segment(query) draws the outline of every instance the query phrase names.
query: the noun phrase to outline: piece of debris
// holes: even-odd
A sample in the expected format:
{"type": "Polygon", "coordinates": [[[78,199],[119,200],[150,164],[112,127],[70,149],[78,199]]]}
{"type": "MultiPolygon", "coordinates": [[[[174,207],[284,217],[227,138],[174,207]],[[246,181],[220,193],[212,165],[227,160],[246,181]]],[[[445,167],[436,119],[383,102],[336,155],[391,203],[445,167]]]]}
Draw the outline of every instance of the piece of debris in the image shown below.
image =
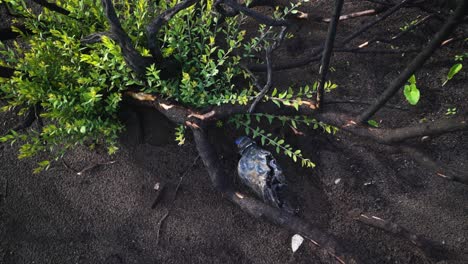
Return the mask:
{"type": "Polygon", "coordinates": [[[368,182],[366,182],[362,185],[367,186],[374,184],[374,182],[372,181],[368,182]]]}
{"type": "Polygon", "coordinates": [[[160,189],[160,183],[158,182],[154,185],[153,189],[157,191],[160,189]]]}
{"type": "Polygon", "coordinates": [[[304,239],[301,235],[297,234],[296,234],[292,236],[291,241],[291,248],[293,253],[295,253],[299,248],[302,244],[304,240],[304,239]]]}
{"type": "Polygon", "coordinates": [[[156,193],[155,197],[151,206],[152,209],[155,209],[157,205],[158,205],[161,200],[162,197],[165,190],[166,185],[158,182],[159,183],[156,183],[153,189],[157,192],[156,193]]]}
{"type": "Polygon", "coordinates": [[[114,164],[116,161],[114,160],[112,161],[111,161],[100,163],[96,163],[86,167],[80,171],[75,173],[78,175],[81,175],[86,172],[91,170],[97,167],[102,166],[114,164]]]}
{"type": "Polygon", "coordinates": [[[341,182],[341,178],[337,178],[334,182],[335,185],[339,184],[341,182]]]}

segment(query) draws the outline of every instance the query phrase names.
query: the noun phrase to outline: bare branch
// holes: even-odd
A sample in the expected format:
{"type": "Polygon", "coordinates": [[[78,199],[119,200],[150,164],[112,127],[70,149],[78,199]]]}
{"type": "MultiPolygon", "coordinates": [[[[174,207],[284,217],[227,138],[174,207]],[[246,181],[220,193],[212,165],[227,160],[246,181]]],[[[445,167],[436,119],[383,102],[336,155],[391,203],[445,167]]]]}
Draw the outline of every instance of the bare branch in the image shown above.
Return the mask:
{"type": "Polygon", "coordinates": [[[447,21],[437,33],[425,49],[421,51],[380,96],[373,105],[368,108],[358,117],[357,121],[361,123],[366,121],[371,117],[405,84],[412,74],[416,71],[429,59],[436,49],[440,47],[442,42],[451,34],[463,18],[468,6],[468,1],[459,1],[459,5],[455,12],[447,21]]]}
{"type": "Polygon", "coordinates": [[[15,69],[7,67],[1,66],[0,67],[0,77],[5,78],[11,78],[13,76],[15,69]]]}
{"type": "Polygon", "coordinates": [[[139,75],[144,75],[146,71],[146,67],[148,67],[153,61],[151,58],[145,57],[138,53],[134,47],[131,40],[127,34],[123,29],[117,16],[113,5],[112,0],[101,0],[104,10],[106,16],[110,24],[112,36],[115,36],[114,40],[118,43],[122,50],[122,53],[126,62],[129,67],[139,75]]]}
{"type": "Polygon", "coordinates": [[[330,59],[333,51],[334,43],[336,36],[337,27],[344,1],[345,0],[335,0],[335,6],[333,18],[330,24],[328,29],[328,33],[325,45],[325,49],[323,50],[322,57],[321,65],[319,71],[319,73],[321,76],[318,86],[316,99],[317,101],[317,105],[320,109],[320,104],[323,100],[324,92],[324,86],[328,72],[329,68],[330,59]]]}
{"type": "Polygon", "coordinates": [[[26,116],[24,120],[13,128],[11,130],[18,132],[25,129],[29,127],[37,120],[39,115],[42,110],[42,108],[39,103],[35,105],[30,107],[26,116]]]}
{"type": "MultiPolygon", "coordinates": [[[[255,99],[251,106],[249,110],[249,114],[253,112],[256,106],[263,98],[270,89],[272,85],[272,73],[273,71],[271,62],[271,58],[272,54],[281,44],[284,38],[286,33],[287,27],[283,27],[278,37],[279,38],[275,40],[272,45],[266,48],[266,53],[267,75],[267,81],[265,85],[255,99]]],[[[252,77],[254,78],[255,85],[258,85],[258,81],[256,77],[252,77]]]]}
{"type": "Polygon", "coordinates": [[[376,216],[359,212],[359,210],[354,210],[350,212],[350,213],[353,218],[358,221],[365,224],[379,229],[384,230],[394,235],[399,236],[408,240],[418,247],[422,249],[427,255],[431,256],[435,254],[440,247],[440,244],[436,243],[421,236],[413,233],[409,230],[395,223],[388,221],[376,216]]]}
{"type": "MultiPolygon", "coordinates": [[[[124,94],[124,101],[131,104],[153,108],[159,111],[174,123],[184,124],[187,122],[206,123],[227,118],[233,115],[240,114],[247,114],[250,107],[249,105],[229,104],[225,104],[208,108],[200,111],[183,107],[178,104],[156,97],[157,96],[142,93],[128,92],[124,94]]],[[[315,112],[316,108],[315,100],[302,99],[301,104],[297,110],[292,106],[278,108],[272,101],[260,102],[256,107],[255,113],[267,113],[281,115],[296,115],[300,114],[309,115],[315,112]]]]}
{"type": "Polygon", "coordinates": [[[34,2],[42,6],[51,10],[62,14],[68,16],[70,13],[71,12],[61,7],[54,3],[49,2],[44,0],[31,0],[34,2]]]}
{"type": "Polygon", "coordinates": [[[429,170],[430,174],[434,174],[439,177],[445,180],[460,182],[468,185],[468,175],[467,170],[450,168],[444,165],[439,164],[432,159],[428,156],[420,151],[412,147],[404,146],[400,146],[399,150],[404,152],[408,154],[408,155],[422,166],[429,170]]]}
{"type": "Polygon", "coordinates": [[[288,26],[291,24],[287,20],[281,19],[278,20],[262,14],[251,9],[236,2],[232,0],[217,0],[215,4],[216,5],[222,4],[223,3],[227,5],[235,10],[243,13],[247,16],[251,17],[257,21],[257,22],[270,26],[288,26]]]}
{"type": "Polygon", "coordinates": [[[186,0],[176,5],[172,8],[168,9],[162,13],[154,20],[148,25],[146,29],[147,31],[148,47],[153,57],[156,61],[160,61],[163,59],[157,35],[163,26],[174,16],[179,12],[193,5],[200,0],[186,0]]]}
{"type": "Polygon", "coordinates": [[[325,112],[321,113],[318,113],[314,116],[324,122],[331,124],[355,135],[371,139],[383,144],[394,144],[408,139],[426,136],[435,136],[453,132],[468,130],[468,117],[462,117],[454,119],[443,119],[432,122],[418,124],[406,127],[396,128],[375,128],[356,122],[350,115],[337,112],[325,112]]]}

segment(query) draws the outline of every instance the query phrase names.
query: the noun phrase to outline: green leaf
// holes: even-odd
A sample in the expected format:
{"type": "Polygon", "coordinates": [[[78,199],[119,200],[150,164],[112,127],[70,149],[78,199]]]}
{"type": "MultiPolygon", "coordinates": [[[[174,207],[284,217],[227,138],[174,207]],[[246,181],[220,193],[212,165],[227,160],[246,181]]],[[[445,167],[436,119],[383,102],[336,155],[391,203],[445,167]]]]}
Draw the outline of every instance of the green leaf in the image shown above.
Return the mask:
{"type": "Polygon", "coordinates": [[[420,98],[420,92],[418,88],[417,88],[415,84],[411,84],[409,85],[405,85],[404,88],[404,94],[407,101],[412,105],[416,105],[418,102],[420,98]]]}
{"type": "Polygon", "coordinates": [[[81,126],[80,131],[83,135],[84,134],[86,133],[86,127],[85,126],[81,126]]]}
{"type": "Polygon", "coordinates": [[[379,123],[377,121],[373,120],[368,120],[367,122],[370,126],[378,128],[376,127],[379,127],[379,123]]]}
{"type": "Polygon", "coordinates": [[[460,63],[453,65],[449,71],[447,75],[447,79],[446,80],[443,84],[443,86],[450,80],[458,73],[460,72],[463,67],[464,66],[460,63]]]}
{"type": "Polygon", "coordinates": [[[447,76],[449,80],[453,78],[463,67],[464,66],[460,63],[453,65],[450,70],[447,76]]]}
{"type": "Polygon", "coordinates": [[[408,81],[410,84],[416,84],[416,78],[414,74],[413,74],[408,81]]]}

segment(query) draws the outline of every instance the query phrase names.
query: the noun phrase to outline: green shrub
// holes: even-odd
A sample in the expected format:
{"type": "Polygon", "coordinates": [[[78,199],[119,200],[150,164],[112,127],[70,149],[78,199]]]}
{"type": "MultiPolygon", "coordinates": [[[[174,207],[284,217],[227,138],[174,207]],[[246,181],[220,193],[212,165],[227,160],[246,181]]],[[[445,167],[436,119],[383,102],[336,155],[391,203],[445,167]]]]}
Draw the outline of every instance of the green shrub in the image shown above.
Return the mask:
{"type": "MultiPolygon", "coordinates": [[[[160,65],[154,64],[148,67],[145,76],[137,76],[126,64],[119,45],[104,34],[100,41],[92,44],[83,44],[82,40],[94,33],[109,31],[109,26],[100,1],[86,0],[55,1],[58,5],[71,12],[68,16],[45,9],[35,12],[22,0],[0,0],[0,3],[6,3],[11,11],[21,16],[15,23],[25,25],[27,32],[20,32],[23,36],[22,40],[9,46],[2,44],[0,51],[2,57],[6,58],[1,65],[17,69],[11,79],[0,79],[0,93],[8,102],[3,111],[17,109],[22,116],[33,107],[40,108],[39,117],[45,121],[43,127],[23,133],[12,132],[0,138],[0,142],[21,142],[19,158],[29,157],[43,151],[51,152],[57,160],[69,149],[77,145],[105,145],[111,154],[117,150],[116,140],[123,127],[118,120],[117,115],[123,92],[133,88],[160,96],[190,107],[198,108],[229,103],[247,104],[258,92],[253,87],[250,74],[239,66],[241,58],[253,58],[254,54],[263,50],[279,35],[278,30],[264,25],[259,26],[259,37],[245,39],[246,33],[241,27],[246,20],[245,15],[223,18],[213,10],[213,0],[203,0],[198,4],[181,11],[162,28],[158,36],[163,58],[173,58],[181,67],[180,77],[165,79],[161,77],[160,65]],[[240,88],[235,86],[234,78],[247,80],[246,86],[240,88]]],[[[129,36],[136,50],[143,56],[150,56],[145,28],[152,19],[165,10],[176,5],[177,1],[120,0],[113,3],[123,28],[129,36]]],[[[294,93],[290,89],[281,94],[283,99],[272,96],[264,98],[280,105],[293,105],[296,109],[302,100],[290,100],[294,93]]],[[[300,2],[282,11],[277,10],[273,17],[280,18],[294,11],[300,2]]],[[[50,161],[40,162],[37,171],[49,167],[50,161]]],[[[183,128],[179,128],[177,136],[180,142],[183,138],[183,128]]],[[[288,147],[286,153],[299,153],[288,147]]]]}

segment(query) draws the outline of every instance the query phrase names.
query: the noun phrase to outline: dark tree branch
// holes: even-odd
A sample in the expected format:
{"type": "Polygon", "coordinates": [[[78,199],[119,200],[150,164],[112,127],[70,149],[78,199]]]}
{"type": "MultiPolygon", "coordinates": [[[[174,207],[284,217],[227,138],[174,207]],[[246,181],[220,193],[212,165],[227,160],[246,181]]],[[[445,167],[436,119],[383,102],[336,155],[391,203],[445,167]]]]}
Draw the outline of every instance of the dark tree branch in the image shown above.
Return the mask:
{"type": "Polygon", "coordinates": [[[283,19],[277,20],[270,17],[262,14],[251,9],[245,6],[241,5],[236,2],[232,0],[219,0],[214,4],[221,4],[223,3],[227,5],[237,11],[241,12],[247,16],[251,17],[261,24],[264,24],[270,26],[288,26],[291,24],[288,21],[283,19]]]}
{"type": "Polygon", "coordinates": [[[426,255],[432,256],[439,250],[440,244],[436,243],[421,236],[413,233],[409,230],[397,224],[372,215],[362,213],[358,210],[354,210],[350,212],[350,213],[353,218],[358,221],[365,224],[388,232],[392,234],[403,238],[408,240],[418,247],[423,250],[426,255]]]}
{"type": "Polygon", "coordinates": [[[13,76],[15,69],[7,67],[1,66],[0,67],[0,77],[5,78],[11,78],[13,76]]]}
{"type": "MultiPolygon", "coordinates": [[[[153,95],[142,93],[128,92],[124,94],[124,100],[130,104],[152,108],[158,110],[174,123],[185,124],[188,122],[192,123],[196,123],[200,122],[205,123],[224,119],[237,114],[247,114],[250,107],[249,105],[229,104],[225,104],[208,108],[203,110],[198,110],[190,109],[157,97],[153,95]]],[[[291,106],[278,108],[272,101],[260,102],[256,107],[255,113],[266,113],[280,115],[296,115],[300,114],[309,115],[315,112],[316,106],[314,101],[303,99],[298,111],[291,106]]]]}
{"type": "Polygon", "coordinates": [[[319,73],[321,76],[318,86],[317,91],[316,101],[319,108],[324,96],[324,84],[325,84],[329,68],[330,60],[333,51],[334,43],[336,36],[337,27],[344,1],[345,0],[335,0],[335,6],[333,18],[329,26],[327,38],[325,44],[325,49],[323,50],[321,64],[319,71],[319,73]]]}
{"type": "Polygon", "coordinates": [[[193,5],[200,0],[186,0],[176,5],[172,8],[168,9],[162,13],[154,20],[148,25],[146,29],[147,31],[148,47],[154,59],[159,62],[163,59],[157,35],[163,26],[174,16],[179,12],[193,5]]]}
{"type": "MultiPolygon", "coordinates": [[[[11,27],[6,27],[8,28],[1,28],[0,31],[0,41],[14,39],[21,35],[20,33],[13,31],[11,27]]],[[[27,33],[31,33],[31,31],[27,29],[24,25],[19,25],[15,27],[17,28],[22,32],[27,33]]]]}
{"type": "Polygon", "coordinates": [[[70,13],[71,12],[61,7],[54,3],[49,2],[44,0],[31,0],[34,2],[48,9],[59,13],[68,16],[70,13]]]}
{"type": "Polygon", "coordinates": [[[118,40],[117,36],[116,36],[110,32],[96,32],[84,37],[80,40],[81,44],[85,45],[88,44],[92,44],[96,43],[101,42],[103,36],[109,37],[110,38],[114,40],[118,40]]]}
{"type": "Polygon", "coordinates": [[[114,40],[118,43],[122,50],[122,53],[127,64],[131,69],[139,75],[142,76],[146,73],[146,67],[147,67],[154,62],[151,58],[145,57],[138,53],[134,47],[131,40],[127,34],[123,29],[117,16],[113,5],[112,0],[101,0],[104,10],[106,16],[108,20],[111,27],[111,33],[115,38],[114,40]]]}
{"type": "Polygon", "coordinates": [[[358,123],[350,116],[346,114],[334,112],[324,112],[322,113],[316,113],[316,117],[322,121],[331,124],[355,135],[371,139],[379,143],[386,144],[393,144],[401,142],[408,139],[426,136],[436,136],[448,133],[460,131],[468,131],[468,117],[462,117],[454,119],[443,119],[432,122],[425,123],[399,128],[374,128],[358,123]]]}
{"type": "Polygon", "coordinates": [[[442,42],[451,34],[463,18],[468,6],[468,1],[459,1],[458,7],[454,13],[437,33],[425,49],[418,54],[411,62],[390,85],[381,95],[376,101],[375,104],[366,109],[356,120],[360,123],[365,122],[377,112],[407,81],[410,77],[415,72],[429,59],[436,49],[440,47],[442,42]]]}
{"type": "MultiPolygon", "coordinates": [[[[249,109],[249,113],[253,112],[256,106],[263,98],[270,89],[272,85],[272,73],[273,71],[271,62],[271,58],[272,54],[281,44],[284,38],[286,33],[287,27],[283,27],[278,37],[278,39],[274,40],[273,44],[270,46],[266,48],[266,53],[267,75],[267,81],[265,85],[257,96],[249,109]]],[[[255,76],[254,78],[253,76],[256,86],[258,86],[258,81],[255,76]]]]}
{"type": "Polygon", "coordinates": [[[272,71],[273,73],[271,62],[271,56],[272,50],[269,46],[266,51],[266,55],[267,75],[267,81],[265,85],[255,99],[251,105],[248,112],[252,114],[256,106],[263,98],[270,89],[272,84],[272,71]]]}
{"type": "Polygon", "coordinates": [[[439,164],[432,159],[427,155],[423,153],[419,150],[412,147],[404,146],[400,146],[399,150],[404,152],[408,154],[408,155],[422,166],[429,170],[430,174],[433,174],[446,180],[459,182],[468,185],[468,175],[467,170],[450,168],[446,166],[439,164]]]}
{"type": "Polygon", "coordinates": [[[244,194],[234,191],[232,187],[232,181],[222,170],[218,161],[218,157],[205,132],[201,129],[192,129],[197,149],[210,177],[213,184],[217,190],[221,192],[224,197],[238,206],[245,212],[256,218],[264,219],[291,231],[302,235],[312,241],[335,258],[342,263],[355,263],[355,259],[344,251],[338,243],[332,234],[330,234],[314,226],[295,216],[277,208],[274,208],[244,194]]]}
{"type": "Polygon", "coordinates": [[[38,119],[41,111],[42,111],[42,108],[39,103],[36,105],[30,107],[26,116],[24,120],[13,128],[11,130],[18,132],[23,130],[31,126],[34,122],[34,121],[38,119]]]}

